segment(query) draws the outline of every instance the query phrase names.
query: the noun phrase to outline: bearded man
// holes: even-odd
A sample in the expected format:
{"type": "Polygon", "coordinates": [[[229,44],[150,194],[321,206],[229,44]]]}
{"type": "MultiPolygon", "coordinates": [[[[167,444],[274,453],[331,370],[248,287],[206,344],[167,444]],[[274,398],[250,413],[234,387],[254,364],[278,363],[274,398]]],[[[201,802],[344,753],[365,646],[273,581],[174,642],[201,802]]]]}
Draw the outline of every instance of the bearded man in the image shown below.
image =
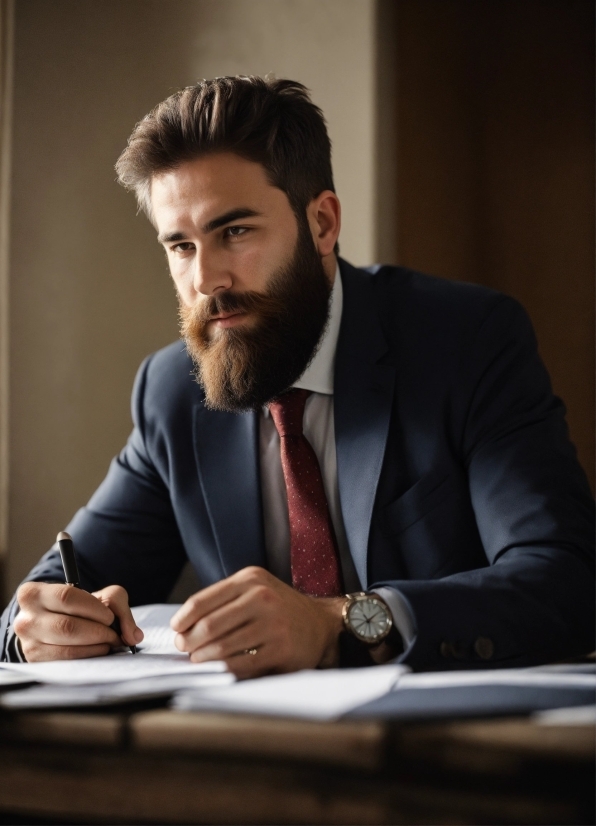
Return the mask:
{"type": "Polygon", "coordinates": [[[553,396],[526,313],[513,300],[481,287],[451,283],[387,265],[359,271],[337,257],[340,216],[324,119],[303,86],[292,81],[234,77],[201,82],[168,98],[137,125],[117,165],[120,183],[131,190],[159,233],[178,296],[184,349],[179,342],[149,357],[140,368],[133,392],[134,431],[98,491],[67,527],[78,549],[82,590],[65,587],[57,549],[50,550],[22,584],[2,619],[3,657],[30,661],[105,655],[122,641],[109,626],[118,616],[124,641],[132,646],[142,638],[128,605],[165,601],[187,559],[192,563],[203,587],[172,618],[177,646],[195,662],[221,658],[241,678],[304,668],[375,664],[397,658],[416,669],[524,666],[581,655],[594,649],[593,508],[589,487],[568,438],[562,403],[553,396]]]}

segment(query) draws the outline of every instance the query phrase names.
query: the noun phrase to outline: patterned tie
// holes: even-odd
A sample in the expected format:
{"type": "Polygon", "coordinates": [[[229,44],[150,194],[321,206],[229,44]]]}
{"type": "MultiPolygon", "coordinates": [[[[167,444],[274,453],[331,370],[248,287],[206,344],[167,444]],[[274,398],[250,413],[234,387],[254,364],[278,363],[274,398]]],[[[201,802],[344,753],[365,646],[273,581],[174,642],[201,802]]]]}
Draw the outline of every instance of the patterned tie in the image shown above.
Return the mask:
{"type": "Polygon", "coordinates": [[[331,521],[320,468],[315,452],[303,433],[303,419],[305,404],[310,391],[293,388],[268,406],[280,438],[282,467],[287,491],[290,531],[290,545],[292,580],[293,587],[305,594],[320,597],[339,596],[342,592],[339,559],[333,526],[331,521]]]}

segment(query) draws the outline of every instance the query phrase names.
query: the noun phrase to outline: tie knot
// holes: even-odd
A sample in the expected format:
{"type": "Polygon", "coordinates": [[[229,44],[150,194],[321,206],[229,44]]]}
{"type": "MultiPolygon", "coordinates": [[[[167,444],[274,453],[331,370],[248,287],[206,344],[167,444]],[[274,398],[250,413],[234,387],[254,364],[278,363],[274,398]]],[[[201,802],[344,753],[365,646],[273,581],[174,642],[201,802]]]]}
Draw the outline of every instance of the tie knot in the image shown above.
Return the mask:
{"type": "Polygon", "coordinates": [[[268,407],[280,437],[289,436],[301,436],[303,433],[303,418],[306,401],[311,392],[303,389],[294,388],[281,396],[275,401],[269,403],[268,407]]]}

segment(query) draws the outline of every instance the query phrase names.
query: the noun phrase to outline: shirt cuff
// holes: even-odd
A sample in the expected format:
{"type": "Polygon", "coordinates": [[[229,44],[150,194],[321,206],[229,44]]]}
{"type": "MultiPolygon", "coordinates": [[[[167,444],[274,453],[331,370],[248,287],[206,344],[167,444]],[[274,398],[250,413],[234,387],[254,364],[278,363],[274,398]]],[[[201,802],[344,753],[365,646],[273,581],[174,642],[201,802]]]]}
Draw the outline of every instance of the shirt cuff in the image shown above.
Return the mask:
{"type": "Polygon", "coordinates": [[[407,650],[415,638],[417,633],[417,627],[415,618],[411,609],[405,598],[398,590],[388,587],[380,587],[374,589],[373,593],[376,593],[383,599],[390,609],[395,627],[402,637],[404,645],[404,651],[407,650]]]}
{"type": "Polygon", "coordinates": [[[12,628],[10,628],[7,635],[7,641],[5,651],[6,656],[4,661],[12,663],[23,663],[27,662],[24,656],[16,634],[12,628]]]}

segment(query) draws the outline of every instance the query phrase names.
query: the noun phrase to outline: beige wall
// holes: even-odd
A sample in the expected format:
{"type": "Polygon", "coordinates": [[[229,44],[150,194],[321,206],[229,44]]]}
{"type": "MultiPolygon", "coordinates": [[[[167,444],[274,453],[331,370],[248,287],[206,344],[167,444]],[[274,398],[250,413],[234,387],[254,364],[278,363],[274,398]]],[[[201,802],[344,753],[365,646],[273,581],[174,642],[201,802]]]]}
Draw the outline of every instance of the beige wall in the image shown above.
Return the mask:
{"type": "Polygon", "coordinates": [[[344,206],[343,255],[360,264],[374,259],[375,158],[375,0],[53,0],[18,0],[16,8],[10,306],[10,509],[7,589],[9,593],[102,479],[112,455],[120,449],[130,429],[129,395],[136,368],[144,355],[176,337],[175,299],[153,231],[144,218],[136,215],[133,199],[114,182],[113,165],[134,123],[159,100],[199,77],[236,73],[274,73],[304,81],[327,115],[333,144],[337,187],[344,206]]]}

